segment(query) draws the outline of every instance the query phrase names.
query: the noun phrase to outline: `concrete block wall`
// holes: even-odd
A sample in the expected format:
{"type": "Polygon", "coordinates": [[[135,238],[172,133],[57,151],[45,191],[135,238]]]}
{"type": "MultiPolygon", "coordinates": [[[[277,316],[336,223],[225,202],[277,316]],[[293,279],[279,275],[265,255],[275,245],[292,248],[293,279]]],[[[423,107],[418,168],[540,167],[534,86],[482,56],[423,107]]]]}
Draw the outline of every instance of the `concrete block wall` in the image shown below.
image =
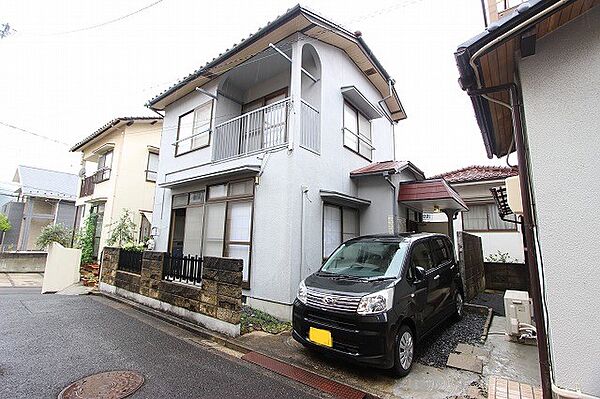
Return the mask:
{"type": "MultiPolygon", "coordinates": [[[[174,311],[169,312],[195,321],[199,321],[187,312],[203,315],[231,325],[239,325],[241,316],[242,296],[242,272],[243,262],[239,259],[204,257],[202,268],[202,281],[200,285],[191,285],[163,280],[163,266],[167,253],[161,252],[145,251],[142,259],[141,274],[137,274],[118,270],[119,256],[119,248],[105,247],[101,273],[101,283],[114,287],[117,294],[124,291],[155,300],[147,302],[135,296],[124,295],[150,306],[154,303],[168,304],[188,312],[174,311]]],[[[162,311],[170,307],[159,306],[162,311]]],[[[210,328],[210,323],[199,322],[206,325],[210,328]]]]}
{"type": "Polygon", "coordinates": [[[529,280],[529,274],[527,266],[523,263],[512,263],[484,262],[485,272],[485,283],[486,289],[497,290],[514,290],[529,291],[530,287],[529,280]]]}

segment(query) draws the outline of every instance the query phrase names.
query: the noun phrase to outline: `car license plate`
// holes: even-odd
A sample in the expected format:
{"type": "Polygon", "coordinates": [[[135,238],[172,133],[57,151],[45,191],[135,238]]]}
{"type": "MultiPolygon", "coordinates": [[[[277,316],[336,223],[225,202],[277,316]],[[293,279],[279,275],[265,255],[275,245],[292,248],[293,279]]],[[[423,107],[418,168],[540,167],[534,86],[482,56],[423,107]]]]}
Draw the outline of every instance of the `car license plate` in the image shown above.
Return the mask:
{"type": "Polygon", "coordinates": [[[332,347],[332,336],[330,331],[311,327],[309,329],[309,340],[314,343],[324,346],[328,347],[332,347]]]}

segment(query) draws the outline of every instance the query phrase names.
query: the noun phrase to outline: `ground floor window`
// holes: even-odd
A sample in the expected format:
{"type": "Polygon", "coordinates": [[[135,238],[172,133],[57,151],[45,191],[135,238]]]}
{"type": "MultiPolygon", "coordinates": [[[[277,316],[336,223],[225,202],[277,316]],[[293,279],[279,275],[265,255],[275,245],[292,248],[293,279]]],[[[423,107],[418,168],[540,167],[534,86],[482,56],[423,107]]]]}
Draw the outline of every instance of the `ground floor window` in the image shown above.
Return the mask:
{"type": "Polygon", "coordinates": [[[323,211],[323,258],[327,259],[341,243],[352,238],[359,236],[359,212],[357,209],[330,204],[324,204],[323,211]]]}
{"type": "Polygon", "coordinates": [[[498,208],[495,203],[489,203],[487,204],[468,204],[469,212],[462,212],[463,228],[464,231],[516,231],[516,224],[504,221],[500,218],[498,208]]]}
{"type": "Polygon", "coordinates": [[[173,195],[170,240],[170,251],[175,256],[185,256],[190,255],[224,257],[243,259],[243,281],[248,287],[250,274],[252,235],[253,196],[254,184],[252,180],[243,180],[208,186],[205,190],[173,195]]]}

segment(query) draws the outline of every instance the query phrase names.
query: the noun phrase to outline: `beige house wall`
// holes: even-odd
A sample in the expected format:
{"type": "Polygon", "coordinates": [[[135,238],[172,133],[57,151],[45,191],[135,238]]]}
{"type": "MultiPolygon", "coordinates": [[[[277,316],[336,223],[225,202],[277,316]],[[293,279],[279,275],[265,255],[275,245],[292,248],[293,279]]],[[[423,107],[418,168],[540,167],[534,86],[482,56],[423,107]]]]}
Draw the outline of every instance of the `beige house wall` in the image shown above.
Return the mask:
{"type": "Polygon", "coordinates": [[[78,198],[76,204],[85,206],[84,218],[89,214],[91,206],[99,202],[105,201],[105,206],[100,243],[100,252],[105,245],[110,234],[111,226],[123,214],[123,210],[127,209],[131,211],[136,230],[135,237],[137,241],[142,217],[141,212],[152,212],[154,200],[155,182],[146,181],[146,174],[149,150],[152,146],[155,150],[159,147],[162,128],[162,123],[151,124],[142,122],[136,122],[130,126],[124,125],[105,133],[97,139],[86,145],[83,149],[83,157],[86,161],[88,173],[97,170],[95,164],[98,158],[94,156],[94,151],[108,144],[114,145],[110,179],[96,184],[92,196],[78,198]]]}

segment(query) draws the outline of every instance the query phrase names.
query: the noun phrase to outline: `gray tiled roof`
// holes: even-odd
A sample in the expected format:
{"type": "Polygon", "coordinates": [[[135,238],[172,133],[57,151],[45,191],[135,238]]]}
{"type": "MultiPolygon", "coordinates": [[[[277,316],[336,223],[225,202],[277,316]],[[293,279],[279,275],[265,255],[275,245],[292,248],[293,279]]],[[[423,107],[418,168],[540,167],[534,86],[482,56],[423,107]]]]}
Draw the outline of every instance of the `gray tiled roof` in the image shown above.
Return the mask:
{"type": "Polygon", "coordinates": [[[77,195],[79,179],[78,175],[56,171],[41,168],[19,165],[16,173],[15,180],[20,186],[22,194],[30,196],[51,198],[56,199],[75,200],[77,195]]]}

